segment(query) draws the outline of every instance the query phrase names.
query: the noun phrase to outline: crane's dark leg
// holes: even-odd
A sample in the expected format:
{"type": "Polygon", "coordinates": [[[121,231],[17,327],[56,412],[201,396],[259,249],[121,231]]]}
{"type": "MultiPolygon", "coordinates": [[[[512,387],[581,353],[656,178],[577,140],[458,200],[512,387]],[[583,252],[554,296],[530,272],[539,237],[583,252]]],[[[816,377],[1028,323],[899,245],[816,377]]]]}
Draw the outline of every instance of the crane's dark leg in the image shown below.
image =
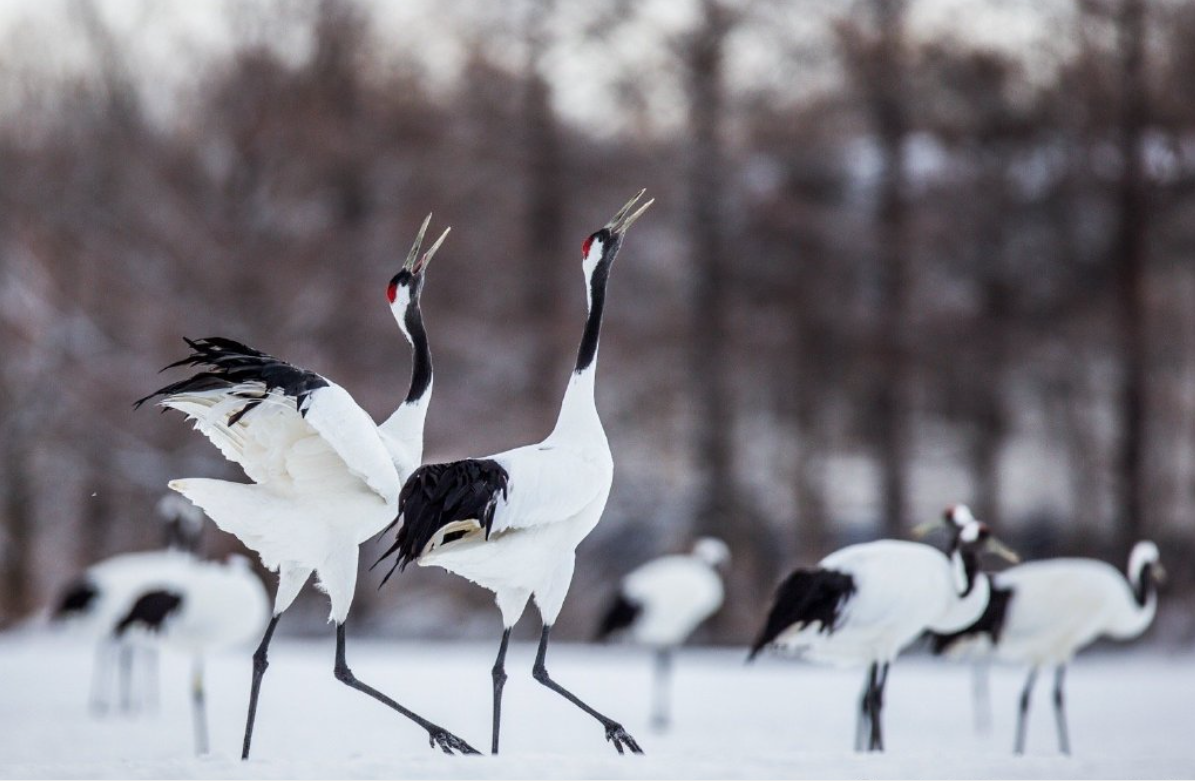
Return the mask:
{"type": "Polygon", "coordinates": [[[505,670],[505,658],[512,628],[508,627],[504,631],[495,663],[492,669],[493,691],[493,709],[491,754],[499,754],[499,743],[502,693],[507,677],[505,670]]]}
{"type": "Polygon", "coordinates": [[[425,729],[429,734],[429,744],[434,747],[439,746],[446,754],[452,754],[454,750],[469,754],[480,754],[463,740],[444,729],[426,720],[400,705],[392,699],[357,679],[348,666],[345,657],[345,627],[343,623],[337,625],[337,644],[334,674],[337,679],[346,685],[375,699],[401,714],[425,729]]]}
{"type": "Polygon", "coordinates": [[[883,751],[882,724],[883,694],[886,683],[889,667],[889,662],[882,665],[873,665],[872,670],[873,688],[871,702],[871,730],[869,751],[883,751]]]}
{"type": "Polygon", "coordinates": [[[630,749],[632,753],[643,754],[642,750],[634,739],[625,730],[621,725],[592,708],[570,692],[551,679],[545,664],[547,648],[551,626],[544,625],[533,669],[533,676],[538,682],[559,694],[602,723],[605,728],[607,740],[613,743],[619,754],[624,753],[624,747],[630,749]]]}
{"type": "Polygon", "coordinates": [[[672,656],[672,649],[668,647],[662,647],[655,650],[654,659],[654,670],[655,674],[654,689],[654,704],[651,722],[653,730],[660,732],[666,732],[670,725],[670,709],[669,704],[671,684],[672,656]]]}
{"type": "Polygon", "coordinates": [[[196,656],[193,661],[192,682],[192,693],[193,715],[196,755],[206,755],[209,751],[208,727],[206,712],[203,661],[202,657],[196,656]]]}
{"type": "Polygon", "coordinates": [[[274,632],[282,613],[277,613],[271,619],[260,644],[253,655],[253,673],[246,725],[243,741],[242,760],[247,760],[249,756],[261,684],[268,665],[267,651],[274,632]]]}
{"type": "Polygon", "coordinates": [[[109,689],[110,672],[112,668],[112,656],[115,650],[107,640],[97,643],[95,657],[93,663],[89,709],[92,714],[96,716],[102,715],[108,711],[110,704],[109,689]]]}
{"type": "Polygon", "coordinates": [[[875,675],[875,667],[873,663],[865,677],[865,682],[861,696],[856,727],[855,746],[855,752],[862,752],[866,750],[866,743],[870,732],[871,716],[871,706],[873,683],[875,675]]]}
{"type": "Polygon", "coordinates": [[[1032,667],[1028,675],[1020,699],[1015,742],[1014,747],[1014,753],[1019,755],[1024,753],[1028,712],[1030,704],[1031,692],[1038,672],[1037,667],[1032,667]]]}
{"type": "Polygon", "coordinates": [[[1067,755],[1071,753],[1064,706],[1064,686],[1065,664],[1056,666],[1055,675],[1054,702],[1056,723],[1060,753],[1067,755]]]}

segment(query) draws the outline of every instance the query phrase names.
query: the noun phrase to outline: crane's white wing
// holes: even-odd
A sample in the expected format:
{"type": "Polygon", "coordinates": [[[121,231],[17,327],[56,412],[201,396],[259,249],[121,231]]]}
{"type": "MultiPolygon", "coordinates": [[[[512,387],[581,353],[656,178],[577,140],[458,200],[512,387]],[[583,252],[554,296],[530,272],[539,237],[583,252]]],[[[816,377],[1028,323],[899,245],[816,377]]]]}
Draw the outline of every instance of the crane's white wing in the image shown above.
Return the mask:
{"type": "Polygon", "coordinates": [[[565,520],[573,517],[597,502],[604,502],[611,486],[612,468],[609,462],[572,448],[532,445],[491,457],[509,473],[508,494],[504,500],[499,500],[491,533],[512,529],[522,529],[565,520]]]}

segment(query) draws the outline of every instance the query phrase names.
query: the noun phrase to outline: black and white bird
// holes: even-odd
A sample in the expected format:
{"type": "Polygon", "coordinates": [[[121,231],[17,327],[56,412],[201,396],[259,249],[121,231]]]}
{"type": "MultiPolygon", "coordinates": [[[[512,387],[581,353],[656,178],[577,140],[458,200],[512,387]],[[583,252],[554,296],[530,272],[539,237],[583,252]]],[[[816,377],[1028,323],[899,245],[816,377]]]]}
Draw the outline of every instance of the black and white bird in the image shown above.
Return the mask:
{"type": "Polygon", "coordinates": [[[952,535],[949,555],[923,543],[885,540],[849,546],[827,556],[814,569],[797,569],[779,585],[764,626],[750,649],[752,658],[767,646],[779,646],[814,662],[851,666],[866,665],[868,670],[858,713],[855,750],[883,751],[882,724],[883,694],[890,666],[900,652],[926,631],[952,631],[971,624],[987,606],[990,588],[987,577],[979,571],[978,551],[987,550],[1014,560],[1016,556],[993,536],[986,524],[976,520],[965,505],[948,507],[942,519],[952,535]]]}
{"type": "Polygon", "coordinates": [[[399,503],[396,540],[378,562],[394,555],[393,565],[386,577],[413,562],[441,567],[492,591],[503,617],[504,630],[493,672],[493,713],[492,752],[498,752],[502,689],[506,678],[504,662],[511,630],[533,596],[544,623],[533,671],[535,679],[575,704],[603,725],[607,737],[621,754],[625,747],[638,754],[641,748],[619,723],[598,712],[550,678],[545,664],[550,631],[560,611],[572,579],[576,547],[600,521],[612,485],[613,457],[594,400],[599,335],[609,273],[627,230],[651,204],[652,200],[633,210],[643,194],[641,190],[606,225],[583,241],[582,254],[589,310],[573,374],[567,387],[555,428],[542,442],[487,457],[421,466],[404,485],[399,503]]]}
{"type": "Polygon", "coordinates": [[[1157,585],[1164,577],[1156,544],[1144,540],[1135,545],[1129,557],[1127,576],[1103,561],[1078,558],[1059,558],[1025,563],[992,576],[994,592],[1003,596],[972,624],[957,632],[934,636],[934,651],[952,656],[979,659],[992,655],[999,661],[1028,665],[1030,669],[1020,697],[1014,751],[1019,754],[1024,752],[1030,696],[1040,668],[1054,667],[1054,706],[1059,749],[1063,754],[1070,754],[1064,699],[1065,669],[1080,650],[1102,636],[1125,641],[1141,635],[1152,623],[1157,607],[1157,585]]]}
{"type": "Polygon", "coordinates": [[[194,559],[203,524],[203,512],[176,494],[167,494],[157,503],[156,512],[163,522],[165,545],[163,549],[119,554],[91,565],[64,589],[52,614],[52,620],[96,644],[89,701],[92,714],[104,714],[111,706],[111,691],[114,685],[119,691],[119,709],[126,714],[157,698],[157,648],[124,641],[115,634],[114,627],[131,606],[137,595],[149,584],[161,582],[188,568],[194,559]]]}
{"type": "Polygon", "coordinates": [[[421,257],[419,253],[430,215],[425,220],[401,270],[390,281],[387,294],[394,317],[415,351],[408,395],[393,414],[378,426],[344,389],[328,379],[222,337],[188,341],[193,353],[166,368],[184,365],[200,367],[199,373],[152,393],[137,404],[159,396],[161,405],[184,412],[228,459],[241,466],[252,483],[199,478],[171,480],[170,487],[204,509],[216,524],[258,553],[266,567],[280,573],[273,616],[254,656],[254,670],[242,756],[248,759],[261,683],[267,667],[267,650],[279,619],[314,572],[329,601],[338,633],[334,677],[411,719],[428,732],[431,743],[445,751],[475,752],[466,742],[355,678],[345,657],[345,625],[355,590],[359,546],[395,519],[402,482],[421,461],[424,421],[432,389],[432,363],[419,302],[426,266],[448,233],[447,229],[421,257]]]}
{"type": "Polygon", "coordinates": [[[724,588],[719,569],[730,561],[730,550],[722,540],[710,537],[697,539],[689,554],[669,555],[653,559],[624,576],[617,593],[604,614],[596,635],[598,641],[621,635],[633,643],[653,650],[655,659],[654,674],[654,693],[651,723],[656,730],[665,731],[670,725],[669,694],[673,652],[705,621],[715,614],[724,602],[724,588]]]}
{"type": "Polygon", "coordinates": [[[119,642],[160,646],[189,655],[192,660],[191,691],[195,748],[197,754],[206,754],[209,748],[204,685],[204,657],[210,654],[245,644],[259,636],[269,614],[269,601],[264,587],[245,557],[233,554],[225,563],[194,558],[183,560],[166,575],[143,584],[111,629],[111,636],[119,642]]]}

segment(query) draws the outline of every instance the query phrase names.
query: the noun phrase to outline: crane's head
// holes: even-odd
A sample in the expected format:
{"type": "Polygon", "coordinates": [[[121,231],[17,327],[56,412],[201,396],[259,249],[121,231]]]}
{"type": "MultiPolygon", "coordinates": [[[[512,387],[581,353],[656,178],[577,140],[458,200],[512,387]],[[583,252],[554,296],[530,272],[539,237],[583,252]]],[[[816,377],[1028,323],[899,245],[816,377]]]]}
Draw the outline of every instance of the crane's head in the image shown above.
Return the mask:
{"type": "Polygon", "coordinates": [[[1140,541],[1134,545],[1130,555],[1128,572],[1130,581],[1134,583],[1140,582],[1143,577],[1150,577],[1154,583],[1163,583],[1167,574],[1160,563],[1160,555],[1157,545],[1150,541],[1140,541]]]}
{"type": "Polygon", "coordinates": [[[692,550],[692,555],[712,568],[717,568],[730,562],[731,554],[728,545],[720,539],[713,537],[702,537],[695,541],[692,550]]]}
{"type": "Polygon", "coordinates": [[[630,226],[654,203],[654,199],[649,200],[638,207],[634,208],[646,191],[642,190],[625,204],[607,224],[584,240],[582,247],[583,268],[588,279],[593,279],[596,272],[601,271],[606,274],[620,247],[622,240],[630,226]]]}
{"type": "Polygon", "coordinates": [[[172,492],[163,496],[156,505],[156,510],[163,522],[166,547],[186,551],[194,552],[198,548],[203,529],[204,512],[180,494],[172,492]]]}
{"type": "Polygon", "coordinates": [[[945,509],[940,522],[931,522],[920,525],[914,529],[915,536],[922,537],[939,528],[946,528],[952,535],[952,548],[973,551],[986,551],[997,555],[1013,563],[1018,563],[1020,559],[1018,554],[994,536],[987,524],[976,519],[968,506],[964,504],[954,504],[945,509]]]}
{"type": "Polygon", "coordinates": [[[419,317],[419,300],[423,284],[425,271],[430,261],[452,228],[447,228],[427,251],[420,254],[422,243],[432,215],[430,213],[424,220],[402,267],[390,281],[386,292],[393,313],[401,329],[410,339],[411,333],[408,317],[419,317]]]}

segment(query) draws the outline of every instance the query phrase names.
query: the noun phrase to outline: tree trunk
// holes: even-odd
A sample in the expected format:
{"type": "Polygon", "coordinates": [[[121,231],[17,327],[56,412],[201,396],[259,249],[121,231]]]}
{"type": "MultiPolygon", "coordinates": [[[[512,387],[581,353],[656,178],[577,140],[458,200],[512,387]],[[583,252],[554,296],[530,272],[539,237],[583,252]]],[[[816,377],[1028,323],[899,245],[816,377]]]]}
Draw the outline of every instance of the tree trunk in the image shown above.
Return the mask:
{"type": "Polygon", "coordinates": [[[1148,208],[1142,144],[1143,135],[1148,119],[1144,78],[1144,0],[1123,0],[1118,21],[1121,74],[1120,149],[1122,168],[1117,190],[1118,223],[1112,250],[1119,302],[1121,365],[1120,409],[1121,435],[1118,469],[1121,488],[1117,522],[1117,548],[1126,552],[1147,527],[1145,456],[1146,452],[1148,341],[1146,314],[1146,287],[1148,208]]]}

